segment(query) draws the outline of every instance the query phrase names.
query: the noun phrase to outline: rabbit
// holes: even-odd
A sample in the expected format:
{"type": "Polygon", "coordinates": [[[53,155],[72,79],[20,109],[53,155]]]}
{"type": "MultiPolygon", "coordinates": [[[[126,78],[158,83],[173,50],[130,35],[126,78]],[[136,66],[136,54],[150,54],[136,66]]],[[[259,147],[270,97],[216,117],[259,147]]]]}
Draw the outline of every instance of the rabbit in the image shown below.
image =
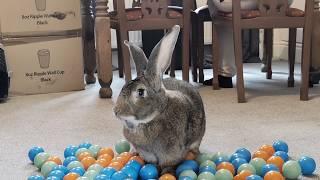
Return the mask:
{"type": "Polygon", "coordinates": [[[189,151],[195,155],[199,154],[199,147],[205,132],[205,128],[206,124],[204,106],[200,95],[194,86],[186,82],[172,78],[163,79],[163,74],[171,63],[171,59],[180,30],[180,26],[175,25],[154,48],[148,60],[141,48],[127,41],[125,43],[129,49],[131,59],[135,62],[137,73],[137,78],[125,84],[120,93],[113,110],[115,115],[124,125],[123,132],[124,136],[133,146],[136,152],[148,163],[158,164],[157,165],[162,175],[167,172],[174,172],[174,168],[184,159],[189,151]]]}

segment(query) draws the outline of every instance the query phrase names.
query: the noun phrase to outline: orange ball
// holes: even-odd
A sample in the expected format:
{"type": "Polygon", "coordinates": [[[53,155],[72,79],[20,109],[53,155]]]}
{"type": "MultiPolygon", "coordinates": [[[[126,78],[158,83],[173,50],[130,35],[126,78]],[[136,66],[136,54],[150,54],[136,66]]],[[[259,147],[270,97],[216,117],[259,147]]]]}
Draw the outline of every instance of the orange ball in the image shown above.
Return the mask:
{"type": "Polygon", "coordinates": [[[279,169],[280,170],[282,170],[282,167],[284,163],[284,161],[281,157],[275,156],[270,157],[267,161],[267,164],[272,164],[276,165],[279,169]]]}
{"type": "Polygon", "coordinates": [[[250,172],[252,171],[244,170],[242,171],[237,175],[234,177],[234,180],[246,180],[247,177],[253,174],[250,172]]]}
{"type": "Polygon", "coordinates": [[[266,161],[272,156],[267,153],[268,152],[257,150],[259,151],[254,152],[252,159],[255,158],[261,158],[265,160],[266,161]]]}
{"type": "Polygon", "coordinates": [[[162,175],[159,179],[160,180],[176,180],[175,176],[172,175],[167,173],[167,174],[162,175]]]}
{"type": "Polygon", "coordinates": [[[83,165],[85,170],[86,170],[97,161],[96,160],[95,158],[88,156],[90,157],[85,157],[81,162],[83,165]]]}
{"type": "Polygon", "coordinates": [[[123,158],[127,163],[129,160],[133,155],[129,152],[124,152],[119,155],[119,156],[123,158]]]}
{"type": "Polygon", "coordinates": [[[78,155],[78,160],[81,161],[85,158],[88,157],[92,157],[92,154],[88,152],[83,152],[78,155]]]}
{"type": "Polygon", "coordinates": [[[111,162],[120,162],[122,164],[126,164],[127,162],[126,157],[118,156],[114,158],[114,160],[113,158],[111,162]]]}
{"type": "Polygon", "coordinates": [[[224,162],[220,163],[217,167],[217,171],[221,169],[225,169],[230,171],[234,176],[235,172],[235,169],[233,165],[231,163],[227,162],[224,162]]]}
{"type": "Polygon", "coordinates": [[[118,171],[122,169],[124,165],[122,163],[118,162],[111,162],[108,167],[111,167],[117,170],[118,171]]]}
{"type": "Polygon", "coordinates": [[[134,156],[130,158],[130,160],[134,160],[138,162],[142,165],[146,164],[145,163],[142,157],[140,156],[134,156]]]}
{"type": "Polygon", "coordinates": [[[76,173],[69,173],[65,176],[64,176],[63,180],[75,180],[80,176],[76,173]]]}
{"type": "Polygon", "coordinates": [[[95,162],[98,164],[102,166],[103,167],[107,167],[110,163],[110,161],[108,161],[105,159],[99,159],[95,162]]]}
{"type": "Polygon", "coordinates": [[[98,161],[100,159],[104,159],[110,162],[112,162],[110,161],[114,158],[110,155],[108,154],[102,154],[104,155],[100,155],[98,158],[98,161]]]}
{"type": "Polygon", "coordinates": [[[50,156],[47,160],[47,161],[51,161],[54,162],[59,165],[62,165],[62,163],[61,159],[57,156],[50,156]]]}
{"type": "Polygon", "coordinates": [[[285,178],[280,174],[282,173],[274,171],[270,171],[267,173],[266,174],[264,177],[264,180],[285,180],[285,178]]]}
{"type": "Polygon", "coordinates": [[[192,160],[196,159],[196,156],[193,152],[189,151],[186,156],[185,159],[186,160],[192,160]]]}
{"type": "Polygon", "coordinates": [[[114,150],[113,152],[112,148],[107,147],[105,148],[101,148],[98,152],[97,157],[100,157],[101,155],[108,154],[113,158],[114,158],[114,150]]]}
{"type": "Polygon", "coordinates": [[[262,145],[259,149],[260,151],[264,151],[267,152],[271,157],[275,152],[275,151],[272,145],[262,145]]]}

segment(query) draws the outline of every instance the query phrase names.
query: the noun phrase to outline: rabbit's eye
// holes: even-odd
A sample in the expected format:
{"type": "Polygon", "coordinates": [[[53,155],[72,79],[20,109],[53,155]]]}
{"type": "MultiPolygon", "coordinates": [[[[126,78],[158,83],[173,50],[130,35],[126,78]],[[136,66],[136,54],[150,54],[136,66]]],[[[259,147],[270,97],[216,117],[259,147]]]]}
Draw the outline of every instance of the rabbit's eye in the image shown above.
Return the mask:
{"type": "Polygon", "coordinates": [[[144,97],[144,91],[146,90],[142,89],[138,89],[138,93],[139,97],[144,97]]]}

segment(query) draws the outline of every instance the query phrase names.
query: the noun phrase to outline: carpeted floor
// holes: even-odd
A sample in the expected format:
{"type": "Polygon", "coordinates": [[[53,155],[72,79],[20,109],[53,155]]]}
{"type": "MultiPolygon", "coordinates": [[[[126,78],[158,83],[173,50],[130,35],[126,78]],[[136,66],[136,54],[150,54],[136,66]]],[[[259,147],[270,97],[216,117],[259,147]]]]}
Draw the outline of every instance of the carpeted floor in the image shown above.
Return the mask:
{"type": "MultiPolygon", "coordinates": [[[[223,89],[215,92],[210,88],[197,85],[204,101],[207,118],[207,130],[201,147],[203,151],[233,153],[238,147],[245,147],[253,151],[263,144],[269,144],[278,139],[285,140],[289,145],[291,157],[298,157],[302,155],[309,155],[315,158],[320,167],[320,90],[319,86],[310,90],[312,98],[309,102],[299,102],[299,71],[297,75],[297,87],[292,89],[286,88],[287,70],[287,63],[278,61],[274,66],[273,80],[266,80],[264,74],[260,72],[260,64],[245,64],[245,79],[247,91],[248,103],[238,104],[236,100],[236,89],[223,89]]],[[[98,95],[99,85],[89,85],[85,91],[17,97],[13,97],[6,103],[0,105],[0,180],[19,180],[36,173],[36,168],[31,165],[27,157],[28,149],[34,145],[43,146],[48,153],[62,157],[64,148],[70,144],[78,144],[84,141],[88,141],[103,146],[113,146],[117,140],[122,139],[122,131],[120,122],[113,117],[112,106],[124,82],[115,75],[112,87],[114,91],[114,98],[110,100],[100,99],[98,95]]],[[[206,70],[207,79],[212,74],[211,70],[206,70]]],[[[318,176],[312,179],[320,179],[318,176]]]]}

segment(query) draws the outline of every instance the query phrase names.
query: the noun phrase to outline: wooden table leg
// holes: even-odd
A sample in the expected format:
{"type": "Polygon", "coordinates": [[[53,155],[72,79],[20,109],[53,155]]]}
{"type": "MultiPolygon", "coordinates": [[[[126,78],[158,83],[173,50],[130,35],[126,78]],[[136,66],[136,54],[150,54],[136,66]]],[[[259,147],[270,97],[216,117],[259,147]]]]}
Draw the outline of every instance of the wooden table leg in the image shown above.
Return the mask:
{"type": "Polygon", "coordinates": [[[110,86],[111,86],[113,76],[112,71],[112,63],[111,40],[110,23],[110,19],[107,15],[108,10],[107,3],[108,5],[108,0],[96,0],[96,16],[95,23],[96,45],[96,53],[98,68],[98,77],[101,88],[99,92],[101,98],[111,98],[112,96],[112,90],[110,86]]]}

